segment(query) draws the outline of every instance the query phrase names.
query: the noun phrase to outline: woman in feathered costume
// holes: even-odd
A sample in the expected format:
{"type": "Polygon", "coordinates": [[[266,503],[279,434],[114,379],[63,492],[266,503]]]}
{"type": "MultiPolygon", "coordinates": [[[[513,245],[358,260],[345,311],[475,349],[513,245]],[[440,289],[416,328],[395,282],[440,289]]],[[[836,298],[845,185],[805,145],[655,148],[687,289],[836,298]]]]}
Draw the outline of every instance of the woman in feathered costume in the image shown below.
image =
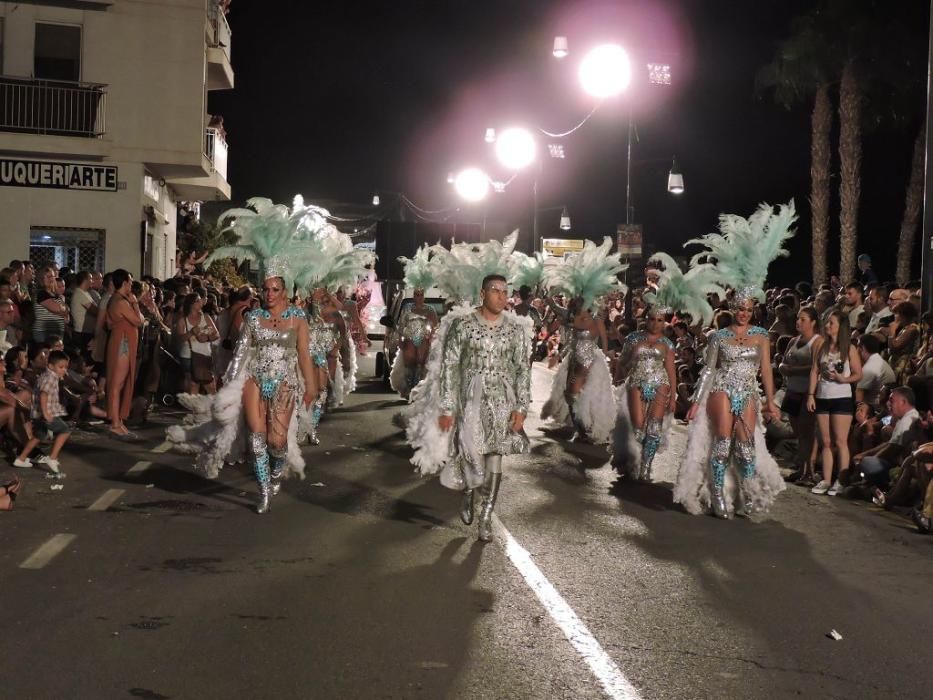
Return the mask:
{"type": "Polygon", "coordinates": [[[439,323],[437,313],[425,303],[425,290],[433,286],[434,282],[429,247],[426,245],[417,250],[413,258],[399,257],[404,266],[404,281],[406,289],[412,289],[414,304],[403,311],[398,322],[399,350],[394,359],[390,374],[390,386],[407,400],[411,391],[423,377],[433,334],[439,323]]]}
{"type": "Polygon", "coordinates": [[[660,263],[665,267],[659,274],[657,291],[644,294],[648,307],[645,317],[645,329],[630,333],[625,339],[621,353],[622,373],[627,379],[624,385],[624,395],[619,402],[619,416],[613,438],[613,465],[622,476],[626,473],[640,481],[650,482],[652,464],[676,406],[675,347],[663,331],[675,312],[690,316],[693,323],[710,324],[714,312],[706,297],[708,293],[726,294],[714,281],[715,270],[708,264],[697,264],[684,275],[674,259],[661,252],[648,259],[660,263]],[[624,441],[631,434],[640,448],[640,455],[635,459],[624,441]],[[631,426],[625,424],[627,418],[631,426]]]}
{"type": "Polygon", "coordinates": [[[299,290],[310,289],[308,313],[309,333],[309,351],[316,370],[321,391],[311,410],[311,428],[308,437],[312,445],[320,444],[317,428],[330,400],[339,405],[355,386],[356,363],[355,346],[350,340],[345,317],[340,313],[341,305],[334,292],[344,285],[355,285],[366,272],[365,266],[373,262],[373,255],[366,251],[354,248],[350,238],[325,221],[310,219],[306,234],[310,242],[319,252],[312,261],[307,261],[297,275],[296,282],[299,290]]]}
{"type": "Polygon", "coordinates": [[[538,295],[544,283],[544,258],[542,253],[536,252],[532,257],[517,251],[512,253],[512,271],[511,282],[513,289],[517,290],[521,301],[512,308],[515,314],[531,318],[534,331],[534,337],[537,338],[543,325],[543,318],[539,310],[531,304],[532,297],[538,295]]]}
{"type": "Polygon", "coordinates": [[[689,421],[687,452],[674,489],[674,499],[694,514],[712,511],[719,518],[729,518],[736,512],[748,513],[766,510],[785,486],[776,463],[766,449],[760,406],[758,379],[760,373],[765,395],[763,412],[771,419],[780,417],[775,401],[768,331],[750,324],[756,300],[764,298],[763,287],[770,262],[788,253],[781,247],[794,233],[791,227],[796,220],[793,200],[775,212],[772,206],[763,203],[748,219],[735,215],[720,215],[719,234],[709,234],[686,244],[702,244],[707,249],[693,257],[692,264],[705,260],[713,260],[718,283],[734,290],[731,308],[735,320],[731,327],[714,332],[709,338],[704,363],[687,417],[689,421]],[[730,467],[733,463],[737,473],[739,489],[730,467]]]}
{"type": "Polygon", "coordinates": [[[522,425],[530,402],[530,321],[504,311],[508,293],[509,258],[517,239],[513,233],[502,242],[493,241],[477,244],[453,244],[449,250],[434,246],[435,281],[451,302],[461,302],[446,314],[432,343],[425,379],[412,391],[410,404],[403,410],[408,441],[414,449],[412,461],[423,475],[439,474],[442,485],[462,493],[460,517],[468,525],[474,521],[474,488],[483,496],[477,536],[482,541],[492,540],[492,514],[498,495],[504,455],[526,452],[529,444],[522,425]]]}
{"type": "Polygon", "coordinates": [[[587,437],[596,444],[608,443],[616,420],[615,402],[613,398],[611,375],[606,355],[608,343],[605,325],[600,317],[599,300],[610,292],[622,289],[617,276],[628,267],[620,261],[618,253],[611,254],[612,240],[607,236],[600,246],[586,240],[583,251],[563,262],[545,268],[545,282],[550,292],[561,291],[571,298],[565,313],[565,352],[553,382],[550,397],[542,409],[542,418],[549,418],[562,425],[571,422],[576,429],[575,439],[587,437]]]}
{"type": "Polygon", "coordinates": [[[246,314],[234,355],[225,375],[222,389],[212,397],[181,396],[180,401],[194,411],[194,426],[186,429],[176,425],[168,429],[168,439],[185,451],[198,453],[196,465],[208,478],[215,478],[225,462],[238,462],[248,450],[261,496],[256,511],[266,513],[286,471],[303,477],[304,462],[297,443],[298,423],[307,420],[307,407],[315,400],[318,390],[317,379],[308,350],[308,327],[303,310],[289,304],[296,266],[314,258],[315,249],[296,239],[302,218],[285,207],[262,198],[248,200],[249,209],[231,209],[219,218],[219,224],[234,220],[227,228],[239,236],[238,244],[217,249],[206,262],[226,257],[257,262],[261,270],[263,307],[246,314]]]}

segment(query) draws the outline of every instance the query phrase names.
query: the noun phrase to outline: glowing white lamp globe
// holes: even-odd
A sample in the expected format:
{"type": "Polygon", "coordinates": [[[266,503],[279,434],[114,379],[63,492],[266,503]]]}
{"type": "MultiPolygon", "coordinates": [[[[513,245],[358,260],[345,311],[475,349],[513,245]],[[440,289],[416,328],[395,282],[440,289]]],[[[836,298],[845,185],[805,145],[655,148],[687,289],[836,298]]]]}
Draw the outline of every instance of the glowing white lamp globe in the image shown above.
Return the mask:
{"type": "Polygon", "coordinates": [[[565,58],[569,53],[569,48],[568,41],[566,36],[557,36],[554,38],[552,55],[559,59],[565,58]]]}
{"type": "Polygon", "coordinates": [[[454,184],[455,189],[460,197],[469,202],[477,202],[482,200],[487,196],[489,189],[489,178],[485,172],[477,168],[466,168],[458,173],[455,179],[454,184]]]}
{"type": "Polygon", "coordinates": [[[513,127],[501,132],[496,142],[496,155],[501,164],[511,170],[521,170],[531,164],[536,159],[536,143],[534,137],[528,130],[517,127],[513,127]]]}
{"type": "Polygon", "coordinates": [[[613,44],[607,44],[596,47],[586,55],[580,65],[579,76],[584,90],[595,97],[600,98],[605,98],[617,95],[625,90],[631,81],[632,73],[631,64],[628,54],[621,46],[613,44]]]}

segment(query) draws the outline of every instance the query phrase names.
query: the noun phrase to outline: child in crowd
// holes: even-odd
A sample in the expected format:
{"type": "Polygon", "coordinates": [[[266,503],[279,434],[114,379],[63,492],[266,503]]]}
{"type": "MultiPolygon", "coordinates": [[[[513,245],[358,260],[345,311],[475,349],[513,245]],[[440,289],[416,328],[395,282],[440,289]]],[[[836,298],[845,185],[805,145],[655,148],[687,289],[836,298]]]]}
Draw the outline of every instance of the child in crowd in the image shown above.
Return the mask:
{"type": "Polygon", "coordinates": [[[67,413],[60,400],[60,389],[62,380],[68,370],[69,362],[68,356],[62,351],[55,350],[49,353],[46,370],[37,378],[32,411],[33,437],[28,440],[19,456],[14,462],[14,467],[27,468],[34,466],[29,457],[40,441],[40,437],[50,432],[54,436],[50,455],[37,461],[42,461],[55,476],[62,477],[58,458],[61,450],[70,435],[70,428],[63,418],[67,413]]]}

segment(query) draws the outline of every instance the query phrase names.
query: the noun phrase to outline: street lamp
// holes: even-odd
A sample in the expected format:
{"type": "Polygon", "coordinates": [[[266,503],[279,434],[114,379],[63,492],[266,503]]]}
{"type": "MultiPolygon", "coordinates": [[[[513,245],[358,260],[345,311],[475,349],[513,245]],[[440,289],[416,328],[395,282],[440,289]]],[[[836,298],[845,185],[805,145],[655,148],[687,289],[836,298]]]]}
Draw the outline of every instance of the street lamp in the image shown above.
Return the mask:
{"type": "Polygon", "coordinates": [[[561,212],[560,223],[559,225],[561,230],[568,231],[571,229],[571,221],[568,209],[565,205],[561,212]]]}
{"type": "Polygon", "coordinates": [[[372,205],[375,206],[380,206],[381,200],[380,201],[380,196],[378,194],[374,194],[372,200],[372,205]]]}
{"type": "Polygon", "coordinates": [[[561,59],[566,57],[569,53],[569,49],[567,37],[563,36],[556,36],[554,40],[552,53],[555,58],[561,59]]]}
{"type": "Polygon", "coordinates": [[[601,99],[615,96],[626,90],[631,80],[632,75],[631,64],[628,54],[622,47],[616,44],[604,44],[592,49],[584,58],[580,65],[579,76],[584,89],[593,96],[601,99]]]}
{"type": "Polygon", "coordinates": [[[675,158],[668,176],[668,183],[667,188],[670,193],[677,195],[684,193],[684,180],[683,175],[678,167],[675,158]]]}
{"type": "Polygon", "coordinates": [[[496,156],[503,165],[510,170],[521,170],[533,163],[536,158],[537,148],[535,140],[531,133],[527,130],[519,127],[513,127],[505,130],[497,137],[495,148],[496,156]]]}
{"type": "Polygon", "coordinates": [[[459,172],[456,176],[453,184],[455,189],[459,196],[468,202],[474,203],[483,200],[488,194],[490,181],[488,175],[483,171],[477,168],[470,167],[459,172]]]}
{"type": "Polygon", "coordinates": [[[496,132],[495,128],[489,127],[485,131],[485,141],[488,143],[494,143],[496,140],[496,132]]]}

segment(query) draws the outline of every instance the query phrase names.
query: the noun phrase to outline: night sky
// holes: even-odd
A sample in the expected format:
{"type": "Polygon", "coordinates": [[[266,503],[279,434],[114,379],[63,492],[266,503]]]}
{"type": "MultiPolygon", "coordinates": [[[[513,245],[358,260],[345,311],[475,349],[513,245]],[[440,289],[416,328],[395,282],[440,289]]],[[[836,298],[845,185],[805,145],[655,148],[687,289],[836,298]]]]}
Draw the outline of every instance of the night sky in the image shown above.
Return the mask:
{"type": "MultiPolygon", "coordinates": [[[[636,68],[650,61],[672,65],[672,86],[636,85],[622,97],[605,102],[582,128],[564,140],[566,160],[543,160],[539,207],[568,206],[573,222],[572,237],[614,235],[616,224],[625,220],[625,169],[627,114],[634,114],[639,140],[633,148],[635,221],[644,225],[648,244],[678,255],[684,240],[713,230],[720,212],[750,213],[760,201],[781,202],[795,197],[801,221],[790,259],[774,265],[774,278],[787,282],[809,277],[809,103],[788,111],[754,95],[754,77],[789,31],[791,17],[810,6],[807,0],[651,0],[627,2],[548,2],[544,0],[413,0],[331,3],[234,0],[230,11],[236,90],[210,93],[209,112],[223,114],[230,145],[230,178],[235,202],[257,194],[288,203],[297,191],[308,200],[367,205],[375,190],[403,192],[421,207],[433,210],[461,206],[445,179],[448,172],[470,164],[485,167],[495,179],[507,178],[482,135],[487,126],[523,125],[561,132],[576,124],[596,103],[580,89],[575,70],[588,45],[617,40],[631,52],[636,68]],[[684,174],[687,192],[677,199],[666,193],[666,176],[674,155],[684,174]],[[554,35],[569,36],[571,55],[560,63],[549,54],[554,35]]],[[[906,130],[880,129],[864,137],[859,251],[872,253],[882,277],[891,277],[916,124],[906,130]]],[[[532,176],[520,173],[507,190],[480,207],[463,207],[457,221],[489,220],[530,227],[532,176]]],[[[558,235],[559,209],[541,213],[541,235],[558,235]]],[[[927,26],[916,23],[919,61],[925,58],[927,26]]],[[[831,266],[838,258],[838,237],[830,241],[831,266]]],[[[834,201],[832,227],[838,232],[837,206],[834,201]]]]}

